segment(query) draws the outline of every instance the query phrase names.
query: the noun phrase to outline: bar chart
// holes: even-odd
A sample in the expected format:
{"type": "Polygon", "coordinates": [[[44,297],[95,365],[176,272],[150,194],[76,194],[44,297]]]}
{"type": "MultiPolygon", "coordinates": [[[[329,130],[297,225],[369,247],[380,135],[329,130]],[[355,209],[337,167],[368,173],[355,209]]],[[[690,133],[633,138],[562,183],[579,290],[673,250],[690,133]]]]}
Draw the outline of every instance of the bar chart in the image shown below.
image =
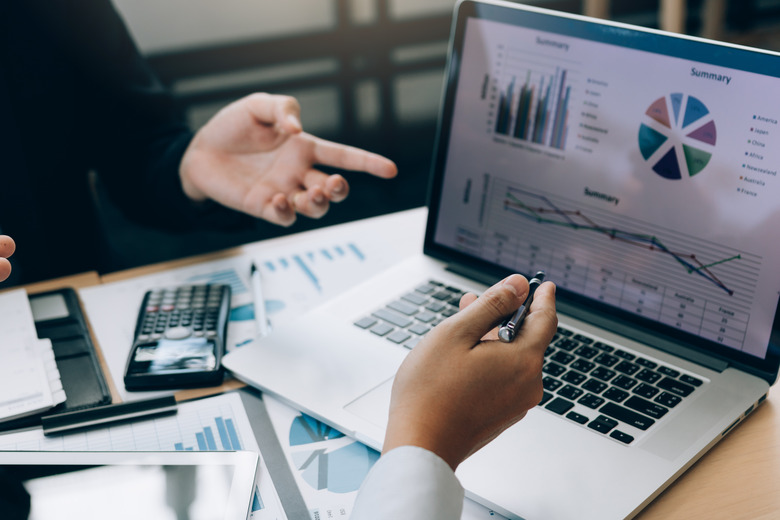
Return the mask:
{"type": "Polygon", "coordinates": [[[496,105],[492,130],[496,134],[561,150],[565,150],[571,124],[571,109],[574,93],[572,86],[576,81],[577,70],[551,63],[539,58],[534,58],[507,50],[499,70],[495,75],[495,89],[496,105]]]}

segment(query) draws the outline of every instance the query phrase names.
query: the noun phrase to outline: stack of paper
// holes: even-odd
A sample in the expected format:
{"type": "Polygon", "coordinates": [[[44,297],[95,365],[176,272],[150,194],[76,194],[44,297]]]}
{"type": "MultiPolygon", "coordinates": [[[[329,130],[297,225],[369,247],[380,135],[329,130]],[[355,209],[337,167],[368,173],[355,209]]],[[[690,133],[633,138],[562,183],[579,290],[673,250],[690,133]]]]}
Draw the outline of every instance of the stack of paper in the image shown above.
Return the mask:
{"type": "Polygon", "coordinates": [[[17,290],[0,294],[0,421],[5,421],[45,411],[60,403],[64,402],[66,397],[61,382],[50,340],[38,338],[28,297],[24,290],[17,290]]]}

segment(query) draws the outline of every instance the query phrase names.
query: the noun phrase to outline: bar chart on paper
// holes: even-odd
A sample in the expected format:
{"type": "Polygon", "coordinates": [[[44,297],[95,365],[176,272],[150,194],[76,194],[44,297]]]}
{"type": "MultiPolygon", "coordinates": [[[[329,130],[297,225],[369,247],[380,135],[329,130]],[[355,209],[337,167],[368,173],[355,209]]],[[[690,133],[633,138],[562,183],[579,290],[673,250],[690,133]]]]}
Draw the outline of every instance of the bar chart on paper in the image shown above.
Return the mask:
{"type": "MultiPolygon", "coordinates": [[[[253,435],[250,423],[240,398],[237,394],[226,394],[203,400],[180,404],[177,415],[140,421],[54,436],[44,437],[40,429],[3,436],[0,442],[0,450],[65,451],[205,451],[248,450],[259,452],[259,448],[253,435]]],[[[269,479],[259,479],[251,507],[255,519],[265,510],[267,504],[277,504],[276,492],[269,479]]],[[[260,473],[268,471],[263,461],[260,473]]]]}

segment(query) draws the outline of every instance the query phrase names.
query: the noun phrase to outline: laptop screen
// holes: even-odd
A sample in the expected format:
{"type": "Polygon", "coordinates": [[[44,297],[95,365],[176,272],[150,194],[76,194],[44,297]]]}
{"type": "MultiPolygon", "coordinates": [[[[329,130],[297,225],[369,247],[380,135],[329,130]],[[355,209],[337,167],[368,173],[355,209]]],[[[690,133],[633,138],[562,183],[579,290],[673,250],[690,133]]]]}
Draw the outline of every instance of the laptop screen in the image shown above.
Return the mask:
{"type": "Polygon", "coordinates": [[[451,252],[454,257],[528,274],[543,269],[563,293],[595,306],[697,341],[721,352],[737,352],[759,359],[766,357],[778,304],[780,281],[780,106],[773,101],[780,90],[780,57],[770,54],[537,10],[466,2],[461,7],[451,53],[431,197],[431,223],[425,245],[451,252]]]}

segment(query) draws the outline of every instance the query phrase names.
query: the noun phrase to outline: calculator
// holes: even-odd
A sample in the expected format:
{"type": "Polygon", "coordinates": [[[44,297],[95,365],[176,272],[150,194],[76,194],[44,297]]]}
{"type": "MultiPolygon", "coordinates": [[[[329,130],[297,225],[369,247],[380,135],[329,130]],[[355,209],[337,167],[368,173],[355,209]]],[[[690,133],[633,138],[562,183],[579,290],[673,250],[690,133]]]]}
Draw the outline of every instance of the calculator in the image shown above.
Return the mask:
{"type": "Polygon", "coordinates": [[[224,284],[200,284],[158,288],[146,292],[140,306],[132,344],[125,369],[124,381],[127,391],[139,390],[170,389],[219,385],[223,379],[221,360],[225,350],[230,308],[231,287],[224,284]]]}

